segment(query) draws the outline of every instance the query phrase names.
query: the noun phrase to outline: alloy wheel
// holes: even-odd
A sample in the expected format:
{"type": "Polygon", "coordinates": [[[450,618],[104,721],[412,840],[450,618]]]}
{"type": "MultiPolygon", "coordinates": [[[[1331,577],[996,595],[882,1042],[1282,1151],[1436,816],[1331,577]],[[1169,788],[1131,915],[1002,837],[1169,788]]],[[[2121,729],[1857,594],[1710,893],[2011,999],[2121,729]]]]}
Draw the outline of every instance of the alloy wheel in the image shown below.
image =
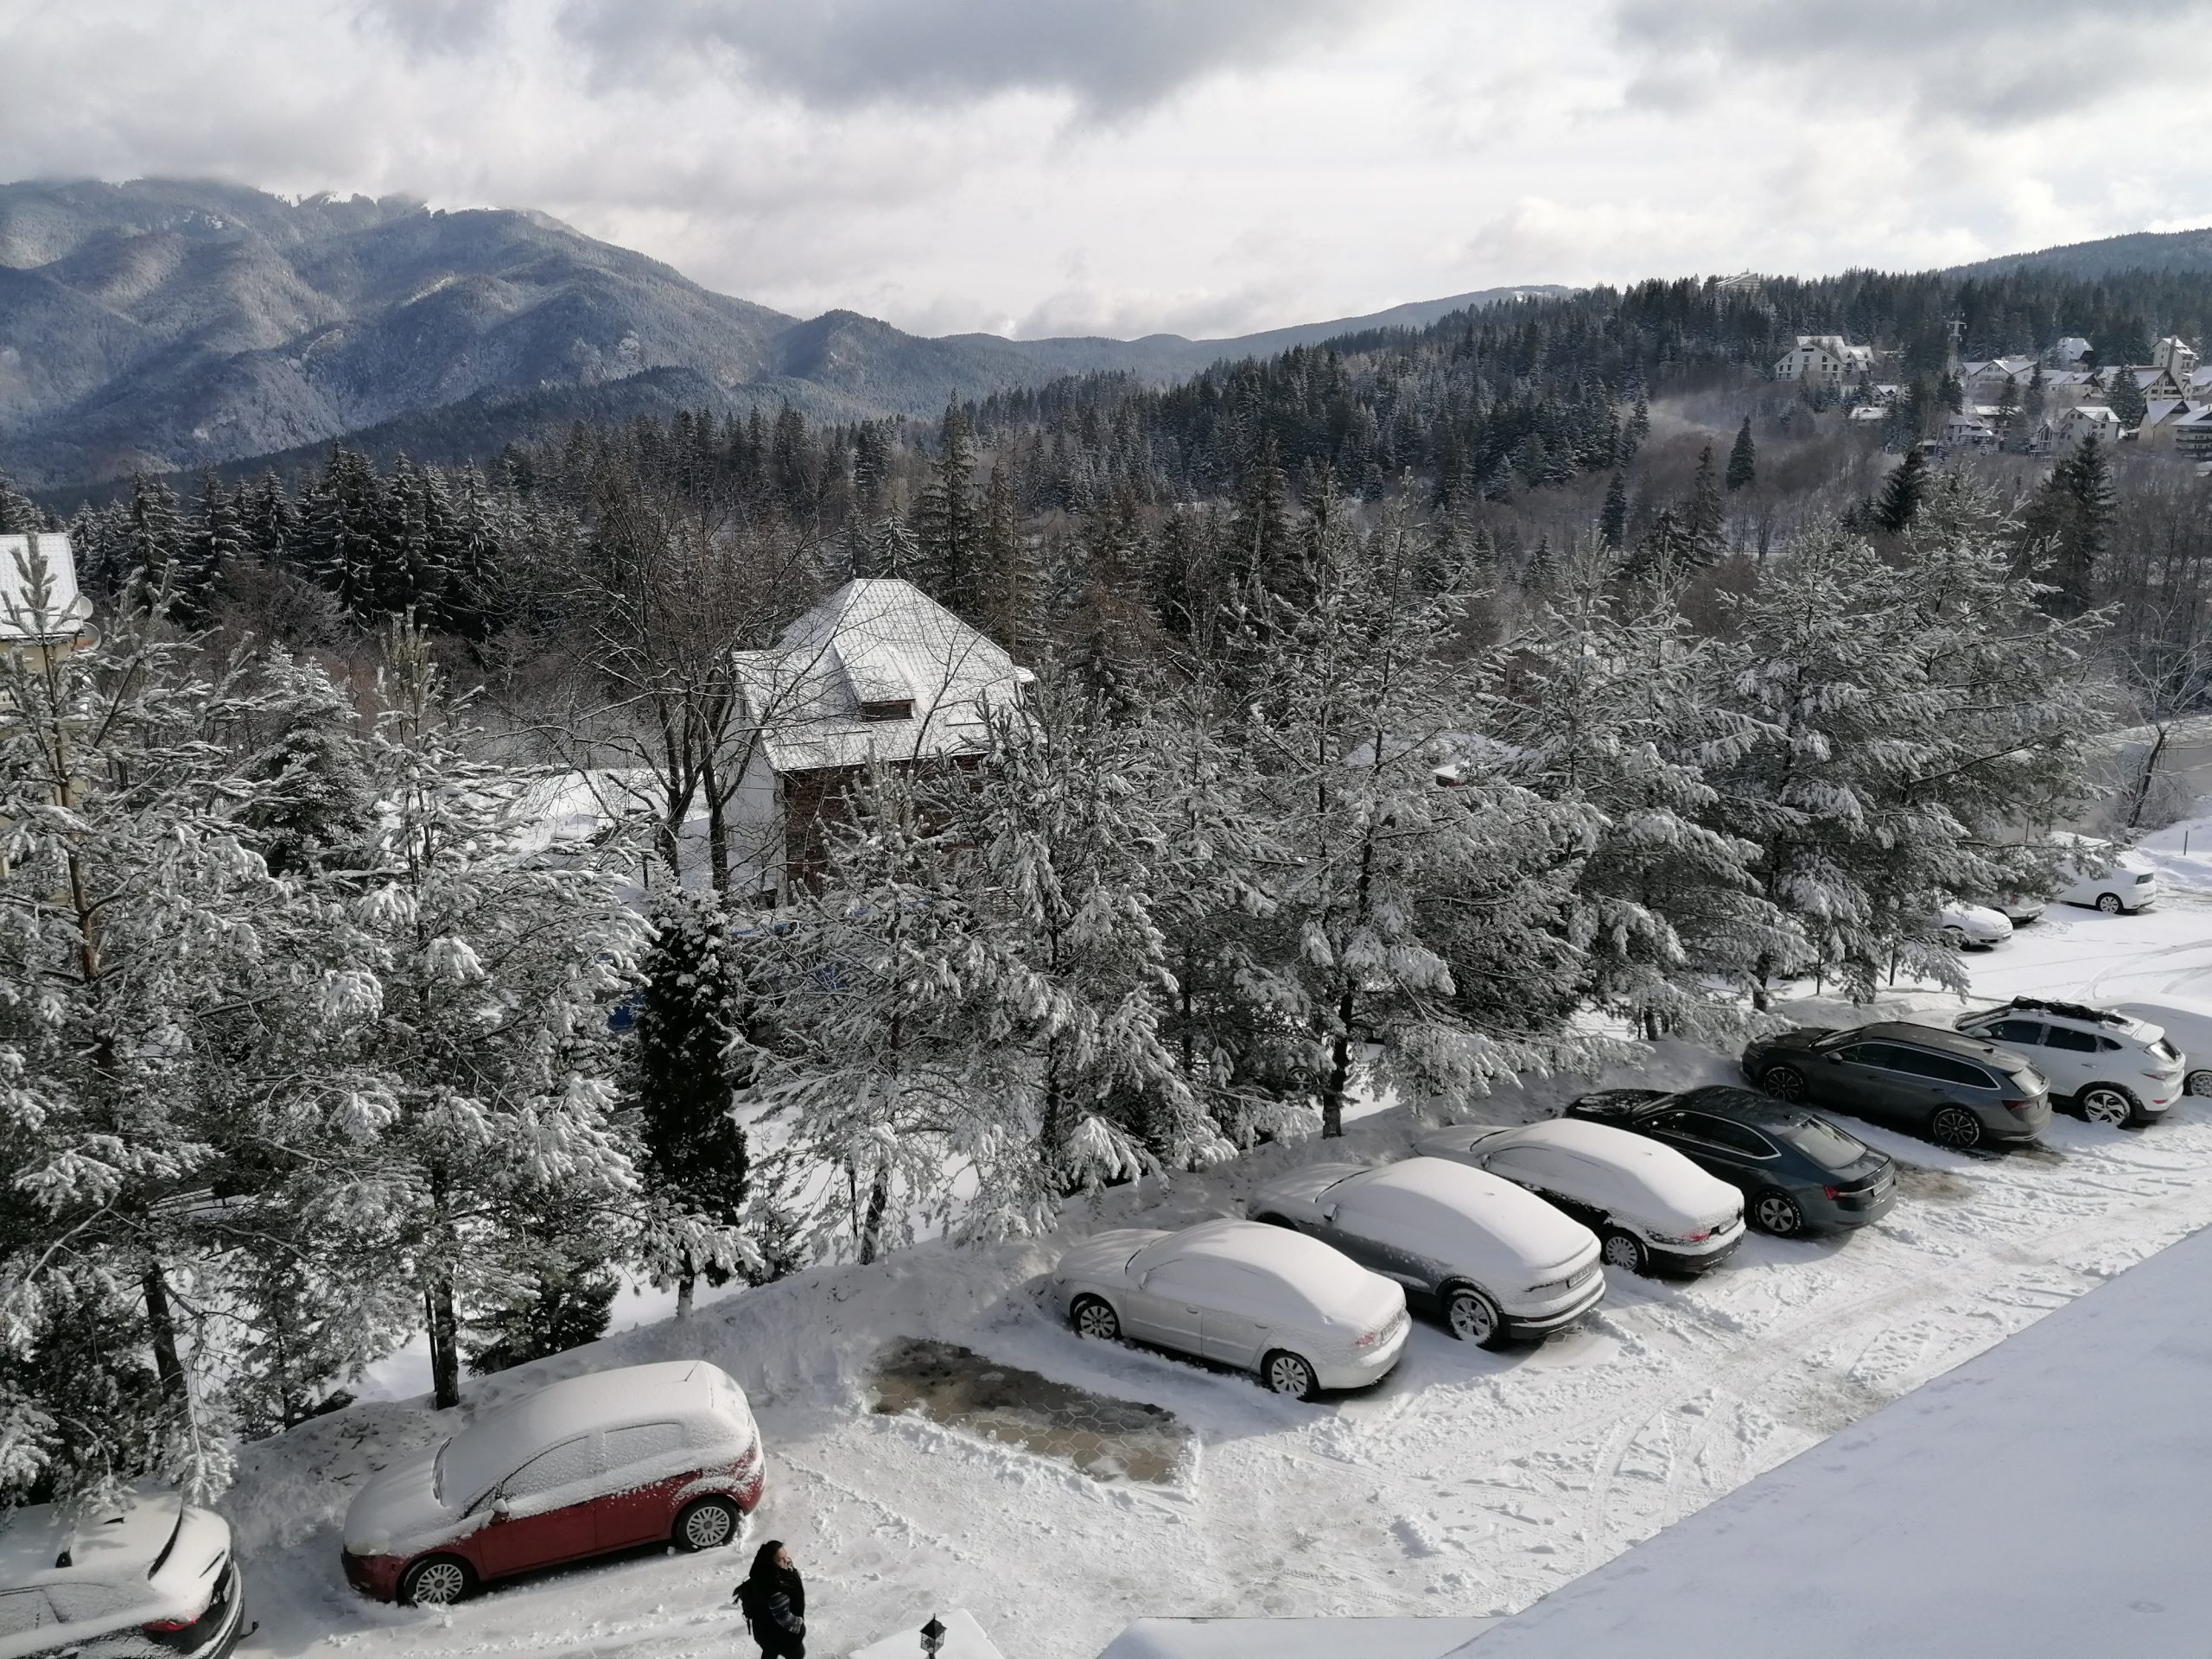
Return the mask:
{"type": "Polygon", "coordinates": [[[1629,1234],[1617,1230],[1606,1234],[1602,1246],[1602,1259],[1606,1266],[1640,1274],[1645,1269],[1646,1254],[1641,1243],[1629,1234]]]}
{"type": "Polygon", "coordinates": [[[2184,1093],[2199,1097],[2212,1096],[2212,1069],[2200,1069],[2190,1072],[2185,1079],[2184,1093]]]}
{"type": "Polygon", "coordinates": [[[1755,1200],[1752,1211],[1753,1219],[1764,1232],[1778,1236],[1789,1236],[1799,1231],[1803,1224],[1802,1213],[1794,1200],[1781,1192],[1769,1192],[1755,1200]]]}
{"type": "Polygon", "coordinates": [[[1447,1316],[1450,1327],[1456,1338],[1482,1345],[1495,1340],[1499,1330],[1499,1315],[1487,1298],[1471,1289],[1460,1289],[1451,1297],[1447,1316]]]}
{"type": "Polygon", "coordinates": [[[1777,1065],[1766,1069],[1760,1080],[1761,1085],[1769,1094],[1780,1100],[1795,1103],[1803,1099],[1806,1090],[1804,1077],[1795,1068],[1786,1065],[1777,1065]]]}
{"type": "Polygon", "coordinates": [[[1074,1311],[1074,1324],[1078,1335],[1105,1341],[1116,1341],[1121,1335],[1117,1315],[1109,1305],[1095,1297],[1086,1297],[1078,1301],[1074,1311]]]}
{"type": "Polygon", "coordinates": [[[1955,1149],[1969,1149],[1979,1145],[1983,1137],[1982,1125],[1974,1114],[1964,1108],[1954,1105],[1938,1109],[1931,1122],[1931,1136],[1938,1144],[1955,1149]]]}
{"type": "Polygon", "coordinates": [[[2119,915],[2123,910],[2122,901],[2117,894],[2107,893],[2099,896],[2096,907],[2100,912],[2107,915],[2119,915]]]}
{"type": "Polygon", "coordinates": [[[2129,1122],[2133,1114],[2133,1103],[2123,1090],[2107,1085],[2100,1085],[2085,1091],[2081,1099],[2081,1108],[2084,1117],[2088,1122],[2121,1127],[2129,1122]]]}
{"type": "Polygon", "coordinates": [[[1301,1400],[1309,1399],[1315,1390],[1315,1381],[1310,1367],[1299,1356],[1278,1352],[1268,1359],[1266,1372],[1266,1382],[1272,1391],[1301,1400]]]}
{"type": "Polygon", "coordinates": [[[702,1550],[720,1548],[728,1542],[736,1529],[735,1518],[727,1505],[715,1502],[706,1502],[697,1505],[685,1516],[682,1529],[684,1542],[693,1549],[702,1550]]]}
{"type": "Polygon", "coordinates": [[[410,1575],[409,1599],[419,1606],[447,1606],[463,1599],[467,1591],[467,1571],[459,1561],[443,1559],[425,1563],[410,1575]]]}

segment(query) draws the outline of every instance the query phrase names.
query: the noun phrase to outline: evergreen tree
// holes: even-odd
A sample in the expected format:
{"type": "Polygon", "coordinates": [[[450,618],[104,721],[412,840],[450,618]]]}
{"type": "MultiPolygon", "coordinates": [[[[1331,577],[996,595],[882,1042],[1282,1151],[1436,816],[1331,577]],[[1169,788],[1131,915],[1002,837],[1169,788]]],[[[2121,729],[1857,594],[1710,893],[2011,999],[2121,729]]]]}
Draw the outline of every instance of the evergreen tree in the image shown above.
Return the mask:
{"type": "Polygon", "coordinates": [[[936,600],[965,620],[976,616],[984,580],[984,521],[973,482],[976,461],[970,425],[957,407],[949,404],[940,426],[939,452],[914,515],[913,532],[924,573],[922,583],[936,600]]]}
{"type": "Polygon", "coordinates": [[[1870,513],[1873,523],[1878,529],[1899,534],[1910,526],[1919,510],[1929,483],[1924,451],[1916,447],[1907,452],[1901,464],[1889,474],[1870,513]]]}
{"type": "Polygon", "coordinates": [[[640,1126],[649,1216],[645,1265],[661,1281],[677,1286],[678,1318],[688,1315],[700,1276],[719,1284],[740,1264],[729,1244],[741,1225],[749,1170],[748,1140],[732,1116],[740,1091],[753,1082],[751,1003],[742,934],[719,894],[669,887],[659,891],[654,906],[654,941],[645,956],[632,1034],[628,1091],[640,1126]]]}
{"type": "Polygon", "coordinates": [[[203,626],[209,620],[213,595],[226,575],[246,551],[246,537],[239,499],[226,490],[219,476],[211,470],[203,475],[195,521],[185,537],[173,582],[172,613],[186,627],[203,626]]]}
{"type": "Polygon", "coordinates": [[[1611,478],[1599,518],[1599,535],[1603,546],[1618,554],[1625,546],[1628,514],[1628,499],[1623,474],[1616,470],[1611,478]]]}
{"type": "Polygon", "coordinates": [[[1732,492],[1751,486],[1756,480],[1756,452],[1750,417],[1746,416],[1740,426],[1728,458],[1725,480],[1726,490],[1732,492]]]}
{"type": "Polygon", "coordinates": [[[142,585],[146,592],[167,594],[168,605],[175,606],[180,588],[188,584],[191,574],[181,569],[185,552],[184,537],[179,522],[175,496],[162,481],[134,473],[124,516],[124,578],[142,585]]]}
{"type": "Polygon", "coordinates": [[[1726,513],[1721,485],[1711,445],[1704,446],[1693,481],[1691,493],[1681,516],[1687,539],[1683,555],[1690,564],[1701,569],[1716,563],[1726,552],[1726,513]]]}
{"type": "Polygon", "coordinates": [[[496,1372],[596,1340],[606,1333],[620,1281],[607,1263],[607,1240],[551,1217],[524,1218],[497,1241],[499,1272],[487,1274],[480,1296],[485,1306],[467,1322],[461,1344],[469,1370],[480,1375],[496,1372]]]}
{"type": "Polygon", "coordinates": [[[308,574],[331,593],[356,620],[366,622],[385,613],[390,593],[385,570],[388,556],[384,538],[390,526],[381,486],[365,456],[337,445],[304,498],[298,542],[308,574]]]}
{"type": "Polygon", "coordinates": [[[2052,586],[2045,596],[2046,607],[2060,616],[2076,616],[2094,605],[2116,507],[2110,460],[2094,430],[2060,460],[2028,505],[2016,534],[2019,556],[2031,567],[2048,570],[2052,586]]]}
{"type": "Polygon", "coordinates": [[[2123,426],[2128,428],[2139,427],[2147,414],[2147,400],[2133,373],[2128,368],[2121,367],[2111,371],[2108,402],[2113,414],[2123,426]]]}

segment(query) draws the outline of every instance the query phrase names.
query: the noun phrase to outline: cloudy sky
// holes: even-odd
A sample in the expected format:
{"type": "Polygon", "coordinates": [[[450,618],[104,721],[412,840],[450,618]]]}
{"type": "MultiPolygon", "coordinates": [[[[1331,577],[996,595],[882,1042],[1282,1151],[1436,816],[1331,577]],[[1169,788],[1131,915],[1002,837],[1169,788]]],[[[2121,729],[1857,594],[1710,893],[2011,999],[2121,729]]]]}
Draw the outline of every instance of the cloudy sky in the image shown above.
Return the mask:
{"type": "Polygon", "coordinates": [[[706,284],[802,315],[847,305],[921,332],[1230,334],[1519,281],[1579,283],[1741,269],[1815,273],[1859,264],[1919,267],[2121,232],[2212,225],[2212,0],[0,0],[0,177],[213,175],[283,192],[408,193],[442,206],[531,206],[669,261],[706,284]]]}

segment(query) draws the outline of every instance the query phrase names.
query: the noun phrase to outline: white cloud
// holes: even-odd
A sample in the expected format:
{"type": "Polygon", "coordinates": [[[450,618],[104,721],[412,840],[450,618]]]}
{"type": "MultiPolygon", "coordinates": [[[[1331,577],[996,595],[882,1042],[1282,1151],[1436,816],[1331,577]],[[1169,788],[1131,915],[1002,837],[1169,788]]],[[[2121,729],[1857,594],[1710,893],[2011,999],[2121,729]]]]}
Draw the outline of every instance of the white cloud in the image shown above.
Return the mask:
{"type": "Polygon", "coordinates": [[[1903,0],[1558,0],[1543,9],[1498,0],[1225,0],[1218,5],[1049,0],[76,0],[71,7],[11,7],[0,20],[0,177],[213,175],[287,192],[414,193],[438,205],[531,206],[666,260],[709,285],[803,315],[843,305],[926,332],[1233,334],[1515,281],[1613,281],[1748,267],[1796,272],[1923,265],[2211,217],[2200,159],[2212,148],[2212,114],[2196,82],[2202,55],[2175,49],[2212,22],[2212,1],[1903,0]]]}

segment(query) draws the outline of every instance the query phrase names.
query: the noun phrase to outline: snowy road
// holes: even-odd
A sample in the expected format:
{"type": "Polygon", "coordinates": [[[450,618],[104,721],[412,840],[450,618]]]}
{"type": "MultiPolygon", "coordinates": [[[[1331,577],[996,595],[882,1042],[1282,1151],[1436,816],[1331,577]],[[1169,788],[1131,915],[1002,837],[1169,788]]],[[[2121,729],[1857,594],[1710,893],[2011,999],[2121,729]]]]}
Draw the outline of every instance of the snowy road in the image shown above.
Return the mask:
{"type": "MultiPolygon", "coordinates": [[[[690,1327],[652,1325],[533,1370],[519,1386],[594,1365],[703,1352],[752,1391],[770,1450],[770,1489],[753,1535],[782,1537],[809,1576],[812,1651],[836,1656],[957,1604],[972,1609],[1009,1656],[1087,1659],[1138,1614],[1510,1612],[2212,1219],[2212,1103],[2190,1100],[2152,1130],[2128,1134],[2057,1118],[2043,1149],[1995,1159],[1961,1156],[1872,1129],[1866,1134],[1908,1161],[1906,1201],[1879,1225],[1842,1242],[1753,1239],[1724,1270],[1688,1286],[1620,1278],[1590,1325],[1537,1350],[1491,1356],[1423,1325],[1381,1389],[1316,1409],[1156,1354],[1079,1342],[1037,1308],[1029,1287],[1065,1241],[974,1252],[925,1245],[874,1269],[829,1268],[705,1308],[690,1327]],[[1082,1388],[1164,1406],[1193,1431],[1198,1450],[1172,1484],[1103,1484],[1032,1454],[868,1408],[867,1363],[892,1334],[938,1336],[1082,1388]]],[[[390,1450],[442,1432],[426,1413],[378,1402],[249,1450],[245,1477],[226,1507],[239,1525],[258,1632],[242,1654],[683,1656],[745,1651],[727,1603],[738,1556],[653,1557],[540,1578],[436,1616],[378,1606],[351,1595],[339,1576],[333,1522],[354,1483],[390,1450]]],[[[2063,910],[1971,965],[1987,995],[2212,988],[2212,900],[2181,892],[2163,910],[2130,919],[2063,910]]],[[[1230,1211],[1268,1174],[1315,1156],[1402,1152],[1413,1127],[1396,1111],[1357,1122],[1345,1145],[1273,1149],[1156,1197],[1123,1191],[1070,1225],[1172,1224],[1230,1211]]],[[[1502,1119],[1533,1117],[1585,1084],[1565,1078],[1490,1103],[1502,1119]]],[[[1668,1084],[1727,1073],[1719,1059],[1675,1052],[1654,1070],[1668,1084]]]]}

